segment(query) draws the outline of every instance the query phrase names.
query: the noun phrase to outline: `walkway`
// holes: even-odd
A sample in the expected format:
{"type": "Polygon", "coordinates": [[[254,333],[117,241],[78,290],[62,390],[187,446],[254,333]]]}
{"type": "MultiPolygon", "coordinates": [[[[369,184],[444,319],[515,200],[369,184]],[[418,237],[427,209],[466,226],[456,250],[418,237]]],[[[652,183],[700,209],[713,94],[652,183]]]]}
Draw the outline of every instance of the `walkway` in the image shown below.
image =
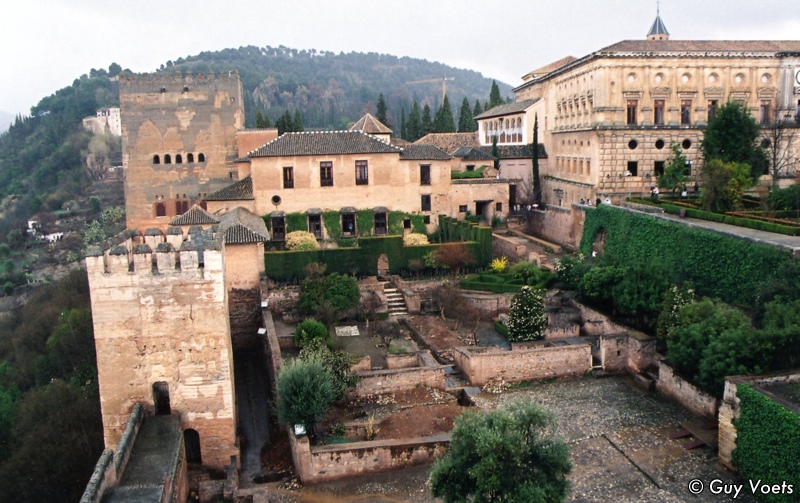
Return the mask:
{"type": "Polygon", "coordinates": [[[234,354],[234,365],[236,396],[238,404],[240,432],[243,437],[241,441],[241,456],[240,487],[245,488],[250,487],[253,483],[253,479],[262,473],[261,462],[261,450],[269,441],[269,413],[268,398],[269,394],[267,374],[262,355],[259,351],[242,351],[234,354]]]}
{"type": "Polygon", "coordinates": [[[654,217],[692,227],[711,230],[724,235],[767,245],[792,253],[793,256],[800,256],[800,237],[779,234],[721,223],[714,222],[686,217],[682,218],[676,215],[668,214],[663,214],[645,213],[629,208],[616,206],[614,207],[627,211],[649,215],[654,217]]]}

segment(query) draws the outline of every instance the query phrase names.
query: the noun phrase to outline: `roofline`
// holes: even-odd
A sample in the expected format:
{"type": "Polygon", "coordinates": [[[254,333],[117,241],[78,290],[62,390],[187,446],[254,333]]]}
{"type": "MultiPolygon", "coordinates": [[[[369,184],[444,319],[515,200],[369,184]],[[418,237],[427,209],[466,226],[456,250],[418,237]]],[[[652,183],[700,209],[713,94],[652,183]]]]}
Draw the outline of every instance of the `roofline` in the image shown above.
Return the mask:
{"type": "MultiPolygon", "coordinates": [[[[744,51],[740,50],[720,51],[689,50],[683,51],[630,51],[620,52],[607,50],[611,47],[627,41],[623,40],[582,57],[540,77],[532,79],[512,89],[514,93],[550,79],[591,61],[596,59],[607,58],[621,58],[659,57],[682,58],[713,58],[733,56],[749,58],[778,57],[793,57],[800,56],[800,52],[786,51],[744,51]]],[[[704,42],[698,40],[685,42],[704,42]]]]}

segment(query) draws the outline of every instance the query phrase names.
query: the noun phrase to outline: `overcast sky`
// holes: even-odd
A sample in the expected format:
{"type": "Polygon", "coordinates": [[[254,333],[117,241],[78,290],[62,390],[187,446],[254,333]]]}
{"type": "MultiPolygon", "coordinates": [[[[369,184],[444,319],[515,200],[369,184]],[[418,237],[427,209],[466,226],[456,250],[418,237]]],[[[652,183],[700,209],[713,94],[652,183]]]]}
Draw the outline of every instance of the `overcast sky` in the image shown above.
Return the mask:
{"type": "MultiPolygon", "coordinates": [[[[464,0],[408,0],[393,2],[374,0],[311,1],[307,0],[192,0],[21,0],[5,4],[0,26],[0,111],[28,114],[31,106],[93,68],[107,68],[112,61],[135,72],[151,72],[167,61],[205,51],[250,45],[351,52],[375,52],[420,58],[478,71],[516,86],[524,73],[567,55],[579,57],[621,40],[644,38],[656,15],[656,0],[506,0],[501,2],[464,0]]],[[[673,39],[800,39],[800,0],[661,0],[661,15],[673,39]]]]}

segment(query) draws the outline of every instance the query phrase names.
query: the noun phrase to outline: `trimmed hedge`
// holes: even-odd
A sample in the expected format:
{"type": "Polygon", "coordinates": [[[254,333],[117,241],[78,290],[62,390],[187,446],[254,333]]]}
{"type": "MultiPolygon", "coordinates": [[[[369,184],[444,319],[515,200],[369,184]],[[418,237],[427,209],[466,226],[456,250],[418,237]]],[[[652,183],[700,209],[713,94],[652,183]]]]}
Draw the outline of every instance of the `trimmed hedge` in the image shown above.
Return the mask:
{"type": "MultiPolygon", "coordinates": [[[[740,400],[740,417],[733,421],[737,431],[736,448],[733,452],[733,463],[740,471],[743,477],[754,482],[760,480],[763,485],[781,485],[784,481],[796,491],[800,490],[800,414],[785,408],[747,385],[741,384],[737,386],[737,396],[740,400]]],[[[786,494],[772,494],[766,495],[757,489],[755,496],[758,501],[776,502],[796,501],[796,492],[790,496],[786,494]]]]}
{"type": "Polygon", "coordinates": [[[800,227],[792,227],[765,221],[746,218],[742,218],[724,214],[720,214],[711,212],[668,204],[660,205],[666,213],[675,214],[680,214],[682,209],[688,217],[704,220],[733,225],[741,227],[793,236],[800,236],[800,227]]]}
{"type": "Polygon", "coordinates": [[[651,267],[653,263],[658,263],[674,277],[669,278],[675,285],[687,281],[694,284],[699,295],[719,298],[727,302],[752,305],[762,282],[773,277],[783,264],[791,259],[790,254],[766,245],[754,243],[706,230],[693,228],[645,215],[603,205],[595,208],[587,208],[581,251],[588,256],[596,235],[602,231],[606,232],[603,265],[651,267]]]}
{"type": "MultiPolygon", "coordinates": [[[[515,293],[520,291],[525,284],[523,279],[518,278],[514,278],[509,274],[497,274],[488,272],[469,276],[459,281],[459,287],[463,289],[486,291],[494,293],[515,293]]],[[[545,288],[554,280],[554,275],[548,272],[547,274],[543,274],[542,278],[534,284],[530,285],[532,289],[536,290],[545,288]]]]}

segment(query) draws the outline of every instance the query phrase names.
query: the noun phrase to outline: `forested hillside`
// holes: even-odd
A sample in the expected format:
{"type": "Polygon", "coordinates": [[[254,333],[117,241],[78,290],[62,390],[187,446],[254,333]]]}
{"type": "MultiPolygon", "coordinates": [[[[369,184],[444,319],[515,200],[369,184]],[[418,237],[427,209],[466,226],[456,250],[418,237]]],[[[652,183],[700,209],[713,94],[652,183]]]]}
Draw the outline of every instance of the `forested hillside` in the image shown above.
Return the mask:
{"type": "MultiPolygon", "coordinates": [[[[412,58],[373,53],[339,53],[311,50],[299,50],[282,47],[262,47],[249,46],[213,52],[203,52],[198,55],[167,62],[161,70],[196,73],[201,72],[237,70],[241,77],[246,96],[247,126],[255,126],[256,110],[261,109],[273,122],[286,110],[300,110],[305,128],[341,129],[359,118],[367,111],[375,112],[379,93],[384,95],[391,125],[399,133],[402,109],[409,115],[415,98],[422,108],[426,103],[435,112],[441,104],[441,78],[454,78],[446,82],[449,101],[456,110],[465,96],[472,105],[477,99],[482,103],[488,101],[492,80],[472,70],[456,69],[441,63],[412,58]],[[414,82],[433,79],[437,82],[410,84],[414,82]]],[[[501,95],[506,98],[511,95],[511,86],[498,82],[501,95]]]]}

